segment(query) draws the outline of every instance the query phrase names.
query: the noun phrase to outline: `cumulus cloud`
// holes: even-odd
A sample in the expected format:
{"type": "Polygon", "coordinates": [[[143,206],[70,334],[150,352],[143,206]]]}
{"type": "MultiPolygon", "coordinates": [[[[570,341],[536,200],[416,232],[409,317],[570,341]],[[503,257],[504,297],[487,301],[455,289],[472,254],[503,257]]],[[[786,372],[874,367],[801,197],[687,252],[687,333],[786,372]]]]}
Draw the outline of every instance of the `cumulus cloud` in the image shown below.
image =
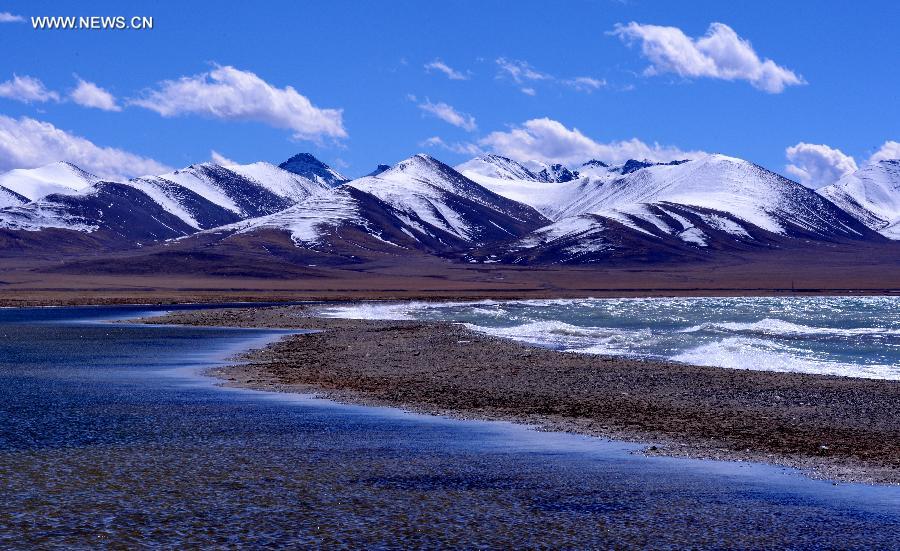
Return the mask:
{"type": "Polygon", "coordinates": [[[450,151],[454,153],[461,154],[471,155],[475,156],[483,153],[482,149],[476,144],[469,142],[454,142],[450,143],[446,142],[439,136],[433,136],[420,143],[420,147],[436,147],[450,151]]]}
{"type": "Polygon", "coordinates": [[[44,103],[50,101],[59,102],[60,98],[59,94],[46,88],[42,81],[34,77],[13,75],[13,79],[0,83],[0,97],[11,99],[25,103],[44,103]]]}
{"type": "Polygon", "coordinates": [[[210,161],[215,164],[222,166],[226,166],[237,165],[238,163],[214,150],[210,150],[210,161]]]}
{"type": "Polygon", "coordinates": [[[265,81],[252,72],[239,70],[231,66],[217,66],[211,71],[197,75],[160,82],[157,89],[148,91],[143,97],[132,100],[128,103],[152,110],[164,117],[172,117],[191,114],[226,120],[244,120],[261,122],[274,127],[292,130],[294,138],[316,141],[326,138],[343,138],[348,135],[343,125],[341,109],[323,109],[316,106],[292,87],[278,88],[265,81]]]}
{"type": "Polygon", "coordinates": [[[537,91],[533,88],[529,87],[524,87],[519,90],[523,93],[523,94],[531,96],[535,96],[537,91]]]}
{"type": "Polygon", "coordinates": [[[884,143],[868,160],[869,163],[874,163],[883,160],[889,160],[900,159],[900,142],[889,140],[884,143]]]}
{"type": "Polygon", "coordinates": [[[171,171],[170,167],[151,159],[139,156],[120,149],[99,146],[84,138],[62,130],[49,123],[25,117],[15,119],[0,115],[0,172],[18,168],[32,168],[59,161],[69,161],[88,171],[105,178],[120,179],[147,174],[158,174],[171,171]]]}
{"type": "Polygon", "coordinates": [[[577,91],[589,93],[606,86],[606,81],[601,79],[597,79],[590,77],[582,76],[569,79],[563,81],[564,83],[577,91]]]}
{"type": "Polygon", "coordinates": [[[455,109],[451,106],[443,102],[433,103],[426,99],[424,103],[417,104],[420,109],[452,125],[471,132],[477,129],[475,118],[468,114],[460,112],[455,109]]]}
{"type": "Polygon", "coordinates": [[[26,22],[24,17],[7,12],[0,12],[0,23],[7,23],[26,22]]]}
{"type": "Polygon", "coordinates": [[[704,36],[697,38],[688,37],[679,28],[653,25],[645,25],[631,22],[626,25],[617,24],[611,34],[630,44],[640,41],[642,54],[652,63],[645,71],[646,76],[664,73],[673,73],[690,78],[703,77],[727,80],[745,80],[758,89],[771,93],[780,93],[788,86],[806,84],[801,76],[769,59],[761,59],[748,41],[742,38],[730,27],[722,23],[712,23],[704,36]]]}
{"type": "Polygon", "coordinates": [[[552,80],[553,76],[538,71],[531,66],[528,62],[520,60],[510,60],[503,57],[499,57],[495,61],[499,68],[498,78],[509,78],[518,84],[521,84],[529,81],[552,80]]]}
{"type": "Polygon", "coordinates": [[[454,69],[447,65],[446,63],[439,59],[436,59],[424,65],[426,72],[430,72],[435,70],[445,74],[450,80],[468,80],[470,76],[454,69]]]}
{"type": "Polygon", "coordinates": [[[584,134],[576,128],[568,128],[558,121],[547,118],[529,120],[522,124],[507,131],[494,131],[477,142],[482,148],[522,161],[534,159],[565,164],[581,163],[592,158],[612,163],[621,163],[629,159],[646,159],[662,162],[692,158],[696,158],[705,154],[699,151],[685,151],[673,146],[665,146],[657,144],[647,144],[635,138],[628,140],[606,143],[597,142],[584,134]]]}
{"type": "Polygon", "coordinates": [[[822,144],[813,144],[801,142],[793,146],[788,147],[785,152],[790,163],[786,167],[787,172],[798,179],[801,184],[814,189],[832,184],[846,174],[856,171],[858,167],[853,157],[845,154],[838,149],[822,144]]]}
{"type": "Polygon", "coordinates": [[[107,111],[121,111],[121,107],[117,103],[116,99],[111,93],[95,84],[76,77],[78,81],[76,88],[70,93],[70,97],[75,103],[85,107],[101,109],[107,111]]]}

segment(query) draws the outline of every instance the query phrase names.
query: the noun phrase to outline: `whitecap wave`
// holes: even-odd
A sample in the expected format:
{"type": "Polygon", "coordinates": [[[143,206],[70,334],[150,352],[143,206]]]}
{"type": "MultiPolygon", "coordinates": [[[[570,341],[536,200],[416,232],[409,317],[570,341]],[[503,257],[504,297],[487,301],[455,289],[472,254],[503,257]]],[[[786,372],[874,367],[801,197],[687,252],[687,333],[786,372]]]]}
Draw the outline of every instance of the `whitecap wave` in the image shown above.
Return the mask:
{"type": "Polygon", "coordinates": [[[317,314],[323,317],[346,319],[373,320],[411,320],[415,318],[411,315],[412,304],[392,303],[357,303],[353,304],[329,306],[319,310],[317,314]]]}
{"type": "Polygon", "coordinates": [[[510,327],[493,327],[467,323],[462,325],[472,330],[494,336],[545,346],[580,352],[588,352],[602,347],[604,351],[595,353],[626,353],[633,348],[637,342],[647,343],[653,341],[654,337],[650,330],[628,330],[599,327],[588,327],[578,326],[559,321],[533,321],[510,327]]]}
{"type": "Polygon", "coordinates": [[[739,337],[733,337],[701,345],[674,356],[674,360],[690,364],[735,369],[801,373],[818,374],[877,379],[900,380],[900,369],[896,366],[877,364],[865,365],[836,362],[801,356],[798,351],[776,346],[770,341],[739,337]]]}
{"type": "Polygon", "coordinates": [[[900,329],[876,327],[844,328],[811,326],[789,322],[781,319],[766,318],[756,322],[708,322],[678,330],[682,333],[692,333],[706,331],[744,332],[766,334],[776,336],[782,335],[837,336],[844,336],[848,337],[864,335],[900,335],[900,329]]]}

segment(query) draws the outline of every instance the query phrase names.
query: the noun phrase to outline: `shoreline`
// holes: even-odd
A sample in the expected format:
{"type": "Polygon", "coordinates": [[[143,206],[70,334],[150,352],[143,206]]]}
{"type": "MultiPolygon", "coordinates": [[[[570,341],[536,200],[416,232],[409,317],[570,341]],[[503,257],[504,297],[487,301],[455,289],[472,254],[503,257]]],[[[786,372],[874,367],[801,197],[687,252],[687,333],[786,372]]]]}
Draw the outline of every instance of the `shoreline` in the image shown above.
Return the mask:
{"type": "Polygon", "coordinates": [[[241,363],[206,370],[224,385],[259,390],[314,394],[339,402],[390,407],[462,419],[504,420],[529,425],[541,430],[567,432],[645,444],[647,454],[733,461],[754,461],[796,468],[813,477],[846,482],[900,484],[900,382],[792,373],[735,370],[667,362],[562,352],[480,334],[455,324],[435,322],[352,320],[316,317],[308,306],[297,305],[181,311],[139,321],[146,323],[320,330],[314,333],[287,336],[266,347],[241,354],[241,363]]]}
{"type": "Polygon", "coordinates": [[[70,307],[89,306],[164,306],[198,304],[245,304],[249,306],[270,303],[327,302],[342,303],[427,301],[431,302],[497,300],[503,301],[606,298],[682,298],[757,297],[900,296],[900,289],[891,288],[875,289],[824,288],[818,289],[746,288],[711,288],[688,289],[670,288],[648,289],[589,289],[565,291],[555,290],[541,290],[490,292],[445,291],[394,293],[382,291],[364,292],[319,292],[301,291],[290,293],[282,293],[265,291],[257,293],[230,293],[216,292],[206,293],[172,292],[138,294],[83,291],[71,292],[17,292],[14,299],[0,293],[0,308],[70,307]]]}

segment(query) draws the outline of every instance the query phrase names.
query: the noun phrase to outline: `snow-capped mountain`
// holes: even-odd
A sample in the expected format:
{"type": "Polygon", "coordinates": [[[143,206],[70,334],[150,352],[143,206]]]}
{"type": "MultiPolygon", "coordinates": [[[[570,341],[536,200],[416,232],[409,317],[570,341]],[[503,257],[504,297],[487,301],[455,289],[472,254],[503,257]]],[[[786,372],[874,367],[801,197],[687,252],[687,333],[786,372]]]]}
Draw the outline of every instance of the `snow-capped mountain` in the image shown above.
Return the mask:
{"type": "Polygon", "coordinates": [[[510,183],[486,181],[482,183],[497,193],[531,204],[554,220],[585,214],[595,214],[618,220],[622,224],[637,227],[647,224],[667,232],[670,205],[679,205],[681,209],[722,213],[746,225],[752,225],[772,233],[858,238],[865,233],[854,220],[809,189],[749,162],[722,155],[709,155],[693,161],[651,165],[630,161],[621,167],[601,167],[607,172],[548,187],[535,186],[521,181],[510,183]]]}
{"type": "Polygon", "coordinates": [[[696,249],[769,245],[784,238],[809,238],[821,240],[856,240],[873,238],[871,230],[811,190],[746,161],[722,155],[708,155],[696,160],[665,163],[653,163],[631,160],[617,167],[594,160],[584,164],[579,178],[565,182],[545,183],[527,179],[495,178],[481,164],[492,161],[485,158],[462,165],[468,175],[496,193],[530,205],[555,222],[508,245],[503,259],[554,258],[558,261],[594,261],[620,253],[624,247],[634,252],[645,249],[647,239],[658,241],[658,247],[675,250],[685,247],[696,249]]]}
{"type": "Polygon", "coordinates": [[[276,255],[280,262],[336,264],[376,258],[429,254],[471,262],[543,263],[651,262],[710,258],[714,255],[806,246],[810,243],[889,243],[885,236],[898,239],[900,161],[885,161],[865,168],[818,193],[744,160],[720,155],[667,163],[630,160],[618,166],[591,159],[576,169],[536,162],[522,163],[497,155],[485,155],[459,165],[457,170],[427,155],[416,155],[389,167],[381,166],[369,176],[350,181],[306,153],[282,163],[293,171],[266,163],[227,166],[205,163],[161,175],[144,176],[125,182],[106,182],[66,162],[36,169],[11,171],[0,178],[0,255],[52,253],[57,250],[73,255],[141,248],[214,258],[218,250],[228,250],[230,257],[276,255]]]}
{"type": "MultiPolygon", "coordinates": [[[[70,193],[84,189],[101,180],[102,179],[68,162],[57,162],[44,166],[31,169],[15,169],[0,175],[0,188],[24,198],[28,201],[36,200],[51,194],[61,194],[70,193]]],[[[0,197],[0,207],[9,206],[5,201],[0,197]]]]}
{"type": "Polygon", "coordinates": [[[298,204],[275,214],[251,219],[208,230],[180,240],[180,247],[208,247],[210,243],[232,243],[244,241],[257,241],[272,242],[266,235],[287,235],[295,247],[307,251],[318,262],[322,261],[322,255],[331,255],[337,258],[351,259],[380,254],[401,255],[416,251],[432,253],[449,251],[454,247],[463,247],[465,243],[439,232],[407,223],[408,217],[395,211],[391,206],[370,195],[351,186],[341,186],[324,193],[314,195],[298,204]]]}
{"type": "Polygon", "coordinates": [[[289,207],[314,192],[325,189],[324,185],[297,176],[266,163],[225,167],[209,163],[202,163],[158,177],[164,180],[175,183],[199,195],[212,203],[235,213],[242,219],[270,214],[289,207]]]}
{"type": "Polygon", "coordinates": [[[788,235],[859,238],[867,232],[856,221],[808,188],[746,161],[722,155],[709,155],[699,159],[673,165],[656,165],[639,169],[620,178],[588,179],[582,183],[574,200],[560,212],[559,217],[589,213],[599,214],[618,219],[626,225],[643,219],[654,225],[666,225],[658,216],[647,210],[647,206],[673,204],[721,212],[775,234],[788,235]]]}
{"type": "Polygon", "coordinates": [[[64,229],[90,233],[100,231],[105,235],[143,242],[188,235],[198,230],[220,226],[241,220],[271,214],[285,209],[313,195],[331,188],[266,163],[223,167],[213,164],[197,164],[169,174],[136,178],[126,182],[104,182],[69,163],[57,163],[46,167],[4,175],[8,181],[30,191],[36,200],[15,202],[0,210],[0,228],[15,231],[38,231],[44,228],[64,229]],[[64,191],[41,195],[43,191],[55,189],[64,191]]]}
{"type": "Polygon", "coordinates": [[[562,183],[571,181],[579,177],[579,172],[571,170],[561,164],[549,164],[538,161],[531,161],[532,170],[539,181],[548,182],[562,183]]]}
{"type": "Polygon", "coordinates": [[[178,246],[189,247],[193,243],[233,243],[259,239],[264,234],[287,234],[295,245],[316,255],[326,252],[348,258],[374,254],[402,255],[417,251],[435,254],[458,252],[476,244],[513,239],[550,222],[533,209],[495,194],[466,178],[448,166],[426,155],[416,155],[372,176],[364,177],[312,196],[281,212],[247,220],[208,230],[182,241],[178,246]]]}
{"type": "Polygon", "coordinates": [[[853,173],[845,176],[835,183],[819,189],[819,193],[870,228],[891,239],[900,240],[900,160],[884,160],[867,165],[853,173]]]}
{"type": "Polygon", "coordinates": [[[472,159],[455,167],[456,170],[470,178],[476,177],[505,180],[541,181],[537,175],[520,163],[509,158],[493,154],[486,154],[472,159]]]}
{"type": "Polygon", "coordinates": [[[0,229],[13,231],[22,230],[36,235],[45,229],[61,229],[86,233],[98,232],[97,238],[107,242],[120,240],[143,243],[185,235],[194,230],[141,191],[123,183],[101,181],[77,192],[62,194],[52,194],[18,207],[11,207],[0,210],[0,229]]]}
{"type": "Polygon", "coordinates": [[[455,167],[461,173],[468,173],[477,177],[494,179],[528,181],[551,183],[562,183],[576,179],[579,175],[578,171],[573,171],[561,164],[550,164],[539,161],[529,161],[527,166],[509,158],[493,154],[487,154],[470,160],[455,167]]]}
{"type": "Polygon", "coordinates": [[[341,174],[309,153],[301,153],[293,156],[278,166],[280,168],[319,183],[331,187],[335,187],[350,180],[341,174]]]}
{"type": "Polygon", "coordinates": [[[7,188],[0,186],[0,208],[11,206],[19,206],[29,202],[28,198],[7,188]]]}
{"type": "Polygon", "coordinates": [[[390,165],[383,164],[379,164],[373,171],[365,175],[368,176],[376,176],[387,170],[391,168],[390,165]]]}
{"type": "Polygon", "coordinates": [[[546,224],[547,220],[531,207],[499,195],[471,180],[447,165],[427,155],[419,154],[403,161],[376,176],[361,178],[344,184],[376,197],[394,209],[407,225],[436,236],[435,231],[445,233],[467,242],[478,243],[515,237],[546,224]]]}

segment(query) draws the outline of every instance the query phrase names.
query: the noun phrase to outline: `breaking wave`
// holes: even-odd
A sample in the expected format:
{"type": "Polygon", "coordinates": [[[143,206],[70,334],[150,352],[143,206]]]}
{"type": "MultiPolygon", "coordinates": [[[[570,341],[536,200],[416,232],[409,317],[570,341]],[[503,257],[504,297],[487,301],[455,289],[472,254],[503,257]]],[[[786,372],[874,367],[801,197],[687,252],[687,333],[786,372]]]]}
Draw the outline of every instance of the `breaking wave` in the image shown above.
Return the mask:
{"type": "Polygon", "coordinates": [[[811,336],[844,336],[849,337],[863,335],[900,335],[900,330],[880,327],[869,327],[847,328],[809,326],[778,319],[767,318],[756,322],[722,322],[716,323],[708,322],[678,330],[682,333],[691,333],[705,331],[740,332],[774,335],[811,336]]]}
{"type": "Polygon", "coordinates": [[[360,319],[454,321],[481,333],[566,351],[671,360],[708,366],[900,380],[900,296],[874,297],[794,297],[555,299],[505,301],[374,303],[323,306],[320,313],[325,316],[360,319]]]}

